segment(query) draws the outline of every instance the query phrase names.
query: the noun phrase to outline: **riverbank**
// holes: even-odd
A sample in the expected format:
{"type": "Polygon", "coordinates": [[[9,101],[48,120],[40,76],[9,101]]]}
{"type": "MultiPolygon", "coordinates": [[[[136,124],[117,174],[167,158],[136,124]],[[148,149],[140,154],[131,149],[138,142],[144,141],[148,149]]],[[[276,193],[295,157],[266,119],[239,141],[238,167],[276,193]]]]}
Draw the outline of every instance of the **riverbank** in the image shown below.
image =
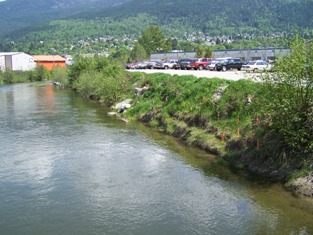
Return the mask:
{"type": "Polygon", "coordinates": [[[130,119],[134,119],[144,122],[148,125],[180,139],[188,145],[195,145],[220,157],[233,167],[250,171],[265,177],[285,183],[288,189],[305,196],[313,196],[312,174],[308,174],[312,162],[311,158],[295,158],[280,146],[280,137],[274,132],[266,129],[266,118],[261,107],[265,99],[261,94],[262,86],[250,80],[231,81],[219,79],[196,78],[192,76],[183,76],[159,74],[132,73],[134,84],[145,86],[149,85],[149,89],[144,93],[133,97],[133,106],[121,115],[130,119]]]}
{"type": "MultiPolygon", "coordinates": [[[[291,152],[285,149],[280,136],[267,127],[268,121],[261,104],[267,99],[262,91],[262,86],[251,79],[235,79],[235,81],[213,78],[198,77],[187,75],[183,76],[160,73],[154,73],[150,74],[133,71],[125,74],[121,73],[116,77],[112,77],[110,81],[100,82],[106,85],[106,92],[96,93],[100,86],[96,83],[90,82],[88,76],[84,84],[76,85],[77,91],[86,97],[113,104],[124,99],[129,99],[128,105],[124,107],[119,106],[115,111],[124,119],[130,119],[142,122],[149,126],[178,138],[186,144],[196,146],[218,156],[220,162],[236,169],[243,169],[256,173],[261,176],[284,183],[288,189],[299,194],[311,197],[313,196],[313,176],[312,169],[313,165],[312,156],[308,154],[293,156],[291,152]],[[124,84],[122,88],[117,84],[124,84]]],[[[231,71],[227,76],[233,75],[231,71]]]]}
{"type": "Polygon", "coordinates": [[[0,182],[1,186],[0,201],[0,234],[17,234],[30,235],[53,234],[57,231],[66,234],[169,234],[173,235],[192,234],[235,234],[265,234],[313,234],[313,200],[309,198],[298,198],[287,192],[279,184],[244,172],[235,173],[217,158],[196,148],[182,144],[176,139],[136,121],[123,122],[116,117],[107,116],[109,109],[102,104],[84,98],[70,90],[66,90],[49,82],[0,86],[0,127],[1,157],[0,182]]]}
{"type": "MultiPolygon", "coordinates": [[[[192,144],[197,146],[219,156],[227,161],[232,167],[239,168],[244,168],[249,171],[256,173],[264,177],[273,179],[284,183],[287,189],[304,196],[313,197],[313,168],[312,159],[308,159],[304,161],[293,160],[291,155],[287,160],[287,156],[276,159],[266,159],[263,152],[266,151],[272,152],[271,148],[260,147],[261,140],[255,143],[245,143],[245,145],[255,145],[257,149],[250,147],[245,151],[240,153],[243,147],[241,141],[237,140],[233,141],[234,137],[232,134],[227,134],[228,140],[225,140],[225,133],[223,143],[217,143],[214,141],[203,141],[200,139],[193,141],[186,141],[186,136],[189,134],[187,128],[176,127],[175,131],[165,131],[169,134],[174,136],[184,141],[188,144],[192,144]],[[236,153],[232,153],[233,150],[240,151],[236,153]],[[236,147],[239,143],[240,147],[236,150],[236,147]],[[300,168],[306,168],[304,170],[300,168]]],[[[225,73],[208,71],[180,70],[127,70],[131,73],[139,72],[148,74],[161,73],[167,74],[173,76],[193,76],[199,78],[205,78],[214,79],[218,78],[233,81],[238,81],[244,79],[255,81],[259,80],[262,75],[258,73],[249,73],[242,71],[229,71],[225,73]]],[[[222,134],[214,133],[210,138],[215,139],[222,140],[222,134]]],[[[260,121],[262,115],[259,114],[258,119],[260,121]]],[[[144,118],[140,121],[146,122],[148,121],[144,118]]],[[[237,129],[237,134],[241,130],[237,129]]],[[[277,153],[282,155],[285,153],[277,153]]],[[[152,119],[157,117],[151,117],[152,119]]],[[[235,137],[235,139],[240,137],[235,137]]]]}
{"type": "MultiPolygon", "coordinates": [[[[233,81],[224,79],[197,77],[189,75],[180,76],[161,73],[150,74],[139,72],[130,73],[117,64],[113,64],[105,58],[83,58],[72,66],[69,72],[68,83],[72,88],[87,98],[96,99],[110,106],[121,102],[130,99],[128,107],[119,107],[115,111],[124,118],[138,120],[148,125],[180,139],[187,144],[198,146],[218,156],[233,167],[244,169],[255,172],[263,176],[284,182],[291,190],[295,190],[307,196],[312,196],[313,192],[302,193],[300,185],[294,184],[299,177],[310,177],[313,164],[313,148],[312,144],[313,134],[313,126],[312,91],[311,86],[304,90],[301,86],[291,86],[289,80],[294,85],[294,73],[290,74],[285,70],[286,66],[280,66],[277,61],[275,73],[267,74],[262,74],[263,82],[256,82],[251,79],[244,79],[233,81]]],[[[307,187],[312,189],[312,181],[306,180],[307,187]]],[[[299,85],[304,83],[301,78],[299,85]]]]}

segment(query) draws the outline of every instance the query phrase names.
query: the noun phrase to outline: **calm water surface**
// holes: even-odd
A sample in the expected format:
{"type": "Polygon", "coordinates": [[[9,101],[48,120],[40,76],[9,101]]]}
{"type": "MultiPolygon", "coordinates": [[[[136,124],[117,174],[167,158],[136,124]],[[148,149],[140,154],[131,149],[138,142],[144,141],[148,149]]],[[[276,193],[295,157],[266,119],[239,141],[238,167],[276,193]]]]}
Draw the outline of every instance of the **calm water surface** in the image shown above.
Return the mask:
{"type": "Polygon", "coordinates": [[[163,234],[175,235],[196,234],[313,234],[313,211],[312,200],[294,197],[276,184],[233,173],[217,163],[215,158],[202,151],[181,145],[174,139],[156,132],[137,123],[125,123],[115,117],[109,117],[104,107],[91,101],[83,99],[70,91],[58,90],[51,85],[37,86],[30,84],[0,86],[0,234],[21,235],[63,234],[67,235],[112,234],[156,235],[163,234]]]}

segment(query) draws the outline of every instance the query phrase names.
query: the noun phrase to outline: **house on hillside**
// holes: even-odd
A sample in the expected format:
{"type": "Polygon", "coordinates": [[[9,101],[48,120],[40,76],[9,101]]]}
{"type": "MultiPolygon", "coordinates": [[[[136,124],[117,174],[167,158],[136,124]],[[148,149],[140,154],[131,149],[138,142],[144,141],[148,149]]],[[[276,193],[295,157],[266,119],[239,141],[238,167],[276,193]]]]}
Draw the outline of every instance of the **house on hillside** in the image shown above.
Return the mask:
{"type": "Polygon", "coordinates": [[[66,59],[58,55],[34,55],[34,61],[36,62],[37,66],[41,66],[45,67],[48,71],[50,71],[57,67],[61,67],[62,68],[66,67],[66,59]]]}
{"type": "Polygon", "coordinates": [[[26,71],[33,70],[36,66],[33,56],[27,54],[23,52],[0,52],[0,70],[2,71],[6,71],[4,70],[9,69],[13,71],[26,71]]]}

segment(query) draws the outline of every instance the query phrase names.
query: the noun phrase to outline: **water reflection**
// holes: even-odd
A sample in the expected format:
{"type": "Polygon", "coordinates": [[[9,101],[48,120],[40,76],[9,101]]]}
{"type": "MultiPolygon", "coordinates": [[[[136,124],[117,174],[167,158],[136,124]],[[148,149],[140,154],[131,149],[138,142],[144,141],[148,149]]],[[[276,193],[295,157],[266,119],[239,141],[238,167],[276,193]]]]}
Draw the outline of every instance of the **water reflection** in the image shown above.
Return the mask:
{"type": "Polygon", "coordinates": [[[217,163],[215,157],[192,147],[181,145],[179,141],[135,122],[125,123],[116,118],[107,116],[105,108],[94,102],[83,99],[72,92],[55,89],[51,86],[41,87],[23,84],[19,85],[0,87],[0,123],[1,127],[0,140],[0,157],[2,164],[0,171],[0,234],[7,234],[179,234],[309,234],[313,232],[311,202],[295,198],[277,184],[269,182],[263,183],[256,180],[250,181],[239,175],[234,174],[226,167],[217,163]]]}

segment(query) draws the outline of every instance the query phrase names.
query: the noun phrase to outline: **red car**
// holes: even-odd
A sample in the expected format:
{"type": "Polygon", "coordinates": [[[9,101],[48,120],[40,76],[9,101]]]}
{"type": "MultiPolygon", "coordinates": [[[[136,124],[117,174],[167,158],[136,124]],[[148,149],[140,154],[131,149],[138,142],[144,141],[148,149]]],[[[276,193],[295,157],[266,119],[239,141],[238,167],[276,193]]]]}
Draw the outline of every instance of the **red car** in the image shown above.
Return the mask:
{"type": "Polygon", "coordinates": [[[198,59],[194,59],[190,64],[190,67],[195,70],[201,70],[205,69],[207,64],[212,61],[212,58],[196,58],[198,59]]]}

